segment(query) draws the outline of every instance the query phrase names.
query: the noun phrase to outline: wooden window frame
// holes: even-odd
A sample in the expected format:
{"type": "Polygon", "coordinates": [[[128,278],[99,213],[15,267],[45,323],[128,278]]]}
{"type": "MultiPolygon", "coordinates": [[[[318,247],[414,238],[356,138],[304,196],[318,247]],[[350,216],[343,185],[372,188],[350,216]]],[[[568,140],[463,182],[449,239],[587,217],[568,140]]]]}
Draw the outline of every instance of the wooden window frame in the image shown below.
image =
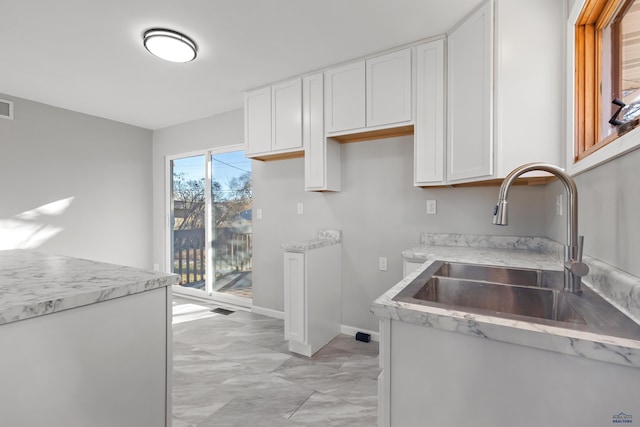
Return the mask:
{"type": "MultiPolygon", "coordinates": [[[[634,0],[587,0],[584,5],[575,25],[575,83],[576,105],[575,114],[574,161],[581,160],[618,138],[617,132],[605,137],[601,139],[602,103],[601,87],[602,81],[601,65],[602,59],[602,32],[611,22],[615,15],[619,16],[624,15],[619,11],[625,11],[634,0]]],[[[620,52],[619,46],[614,45],[612,55],[612,67],[616,67],[612,73],[612,87],[620,87],[618,67],[620,52]]],[[[612,25],[612,38],[619,39],[620,25],[612,25]]]]}

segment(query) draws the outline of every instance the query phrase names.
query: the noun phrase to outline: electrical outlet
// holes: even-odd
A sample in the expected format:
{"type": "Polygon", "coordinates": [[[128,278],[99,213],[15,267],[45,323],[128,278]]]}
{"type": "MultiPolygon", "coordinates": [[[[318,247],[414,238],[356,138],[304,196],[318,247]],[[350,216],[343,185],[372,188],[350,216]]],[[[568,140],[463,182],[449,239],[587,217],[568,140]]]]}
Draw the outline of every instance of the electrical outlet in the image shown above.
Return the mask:
{"type": "Polygon", "coordinates": [[[379,257],[379,270],[382,271],[387,271],[387,258],[385,257],[379,257]]]}
{"type": "Polygon", "coordinates": [[[302,202],[298,202],[297,205],[297,214],[303,214],[303,204],[302,202]]]}
{"type": "Polygon", "coordinates": [[[257,208],[256,211],[256,218],[257,220],[261,220],[263,216],[262,208],[257,208]]]}
{"type": "Polygon", "coordinates": [[[428,215],[435,215],[437,212],[437,207],[436,200],[427,200],[426,204],[427,208],[426,212],[427,212],[428,215]]]}
{"type": "Polygon", "coordinates": [[[556,196],[556,215],[558,216],[562,216],[563,214],[563,196],[564,195],[560,194],[556,196]]]}

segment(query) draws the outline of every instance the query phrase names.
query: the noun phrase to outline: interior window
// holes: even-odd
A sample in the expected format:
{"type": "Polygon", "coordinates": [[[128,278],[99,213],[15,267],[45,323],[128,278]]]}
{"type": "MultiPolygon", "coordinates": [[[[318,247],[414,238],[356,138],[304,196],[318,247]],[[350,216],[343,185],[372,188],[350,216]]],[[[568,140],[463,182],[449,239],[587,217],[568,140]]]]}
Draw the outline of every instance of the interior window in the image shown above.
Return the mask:
{"type": "Polygon", "coordinates": [[[633,121],[640,116],[640,0],[587,0],[576,23],[576,124],[575,147],[576,160],[580,160],[614,140],[621,134],[638,125],[633,121]]]}

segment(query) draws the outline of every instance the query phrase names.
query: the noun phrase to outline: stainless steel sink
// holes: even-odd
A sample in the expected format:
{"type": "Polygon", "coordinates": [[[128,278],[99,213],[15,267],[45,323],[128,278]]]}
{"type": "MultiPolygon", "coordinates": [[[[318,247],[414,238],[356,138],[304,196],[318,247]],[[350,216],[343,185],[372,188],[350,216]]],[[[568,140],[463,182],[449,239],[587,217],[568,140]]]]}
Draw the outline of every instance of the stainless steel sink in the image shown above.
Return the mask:
{"type": "Polygon", "coordinates": [[[498,313],[505,313],[563,322],[586,323],[582,317],[570,306],[562,293],[556,290],[519,286],[507,286],[499,284],[446,277],[432,277],[416,292],[413,298],[453,306],[457,306],[498,313]]]}
{"type": "Polygon", "coordinates": [[[584,287],[581,295],[563,291],[564,275],[562,271],[494,266],[442,261],[435,261],[395,296],[392,300],[426,306],[430,306],[557,326],[567,328],[635,339],[640,339],[640,326],[626,315],[588,287],[584,287]]]}
{"type": "Polygon", "coordinates": [[[556,271],[492,266],[471,264],[450,262],[444,262],[433,274],[434,276],[455,278],[523,286],[548,287],[561,289],[564,278],[562,271],[556,271]]]}

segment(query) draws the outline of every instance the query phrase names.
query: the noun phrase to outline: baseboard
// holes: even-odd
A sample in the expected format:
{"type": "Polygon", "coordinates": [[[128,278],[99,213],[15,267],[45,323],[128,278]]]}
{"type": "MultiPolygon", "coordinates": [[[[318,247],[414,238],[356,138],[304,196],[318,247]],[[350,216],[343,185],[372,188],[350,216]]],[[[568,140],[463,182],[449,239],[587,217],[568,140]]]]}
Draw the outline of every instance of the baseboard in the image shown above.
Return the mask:
{"type": "Polygon", "coordinates": [[[251,309],[252,312],[258,314],[270,317],[279,319],[284,320],[284,312],[257,306],[253,305],[251,309]]]}
{"type": "Polygon", "coordinates": [[[341,325],[341,327],[340,331],[342,334],[349,335],[355,337],[356,333],[359,332],[363,332],[368,334],[371,335],[371,340],[374,341],[379,342],[379,332],[370,331],[345,325],[341,325]]]}
{"type": "MultiPolygon", "coordinates": [[[[340,333],[347,335],[355,337],[357,332],[363,332],[371,335],[372,342],[373,341],[379,342],[379,332],[366,330],[366,329],[357,328],[345,325],[340,325],[340,333]]],[[[251,309],[253,313],[283,320],[284,318],[284,312],[254,305],[253,305],[251,309]]]]}

